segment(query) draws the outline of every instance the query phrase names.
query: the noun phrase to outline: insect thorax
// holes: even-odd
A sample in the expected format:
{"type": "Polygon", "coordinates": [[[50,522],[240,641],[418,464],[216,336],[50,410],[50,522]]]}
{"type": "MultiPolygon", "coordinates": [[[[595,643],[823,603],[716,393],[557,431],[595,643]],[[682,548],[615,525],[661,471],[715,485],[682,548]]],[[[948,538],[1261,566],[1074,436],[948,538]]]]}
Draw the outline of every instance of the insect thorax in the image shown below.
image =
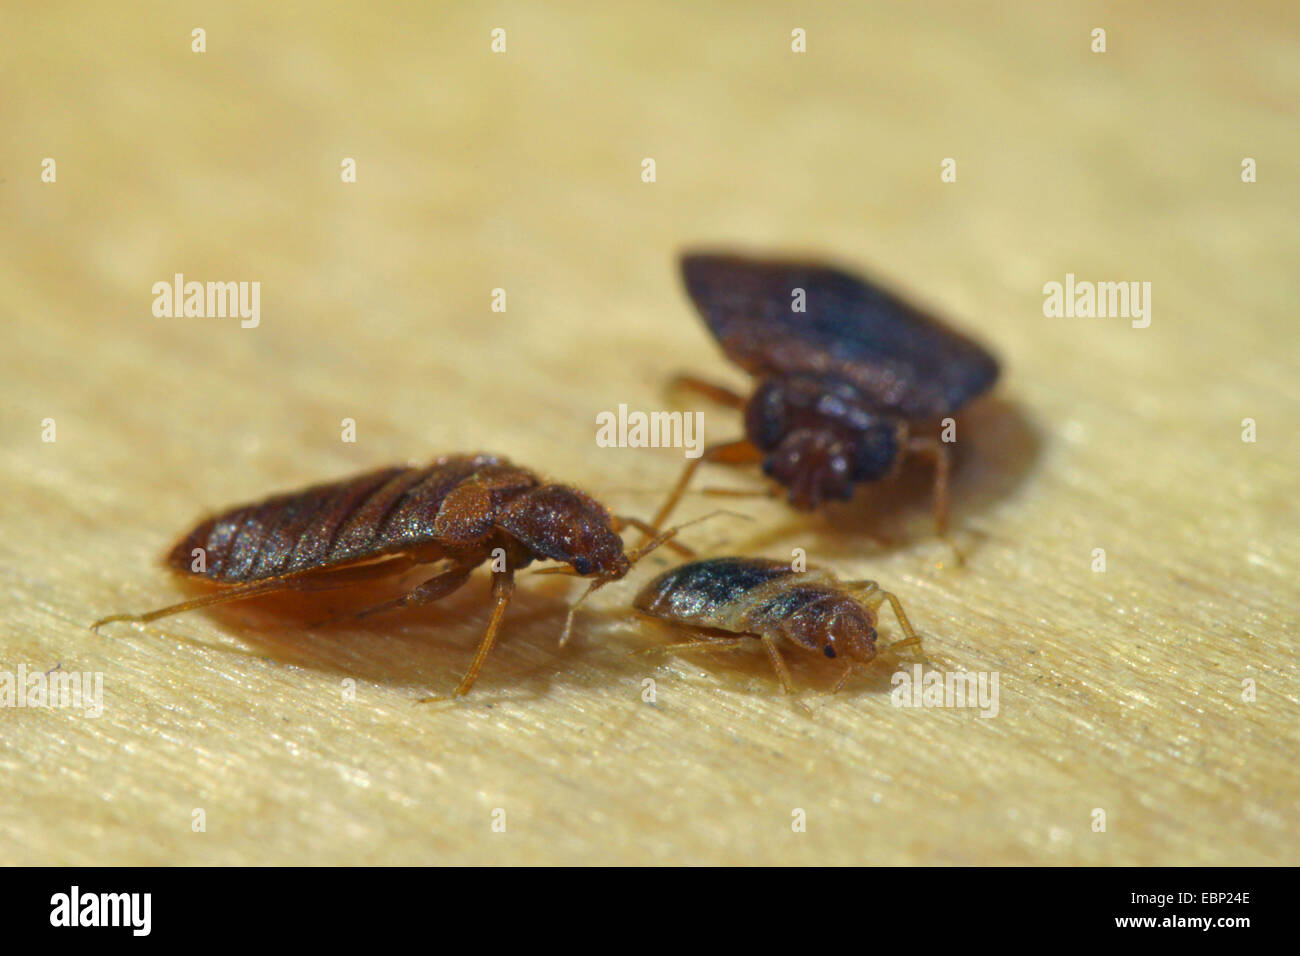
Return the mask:
{"type": "Polygon", "coordinates": [[[793,583],[767,595],[747,611],[745,625],[756,633],[778,634],[803,649],[823,653],[831,645],[833,653],[825,656],[846,655],[856,657],[870,657],[874,652],[874,618],[860,603],[836,587],[827,585],[793,583]]]}
{"type": "Polygon", "coordinates": [[[795,374],[763,380],[747,404],[745,415],[747,438],[766,455],[763,464],[764,471],[791,489],[791,502],[804,507],[814,507],[824,499],[850,498],[854,483],[874,481],[889,473],[898,455],[898,424],[894,418],[880,413],[877,403],[854,384],[836,377],[807,374],[795,374]]]}

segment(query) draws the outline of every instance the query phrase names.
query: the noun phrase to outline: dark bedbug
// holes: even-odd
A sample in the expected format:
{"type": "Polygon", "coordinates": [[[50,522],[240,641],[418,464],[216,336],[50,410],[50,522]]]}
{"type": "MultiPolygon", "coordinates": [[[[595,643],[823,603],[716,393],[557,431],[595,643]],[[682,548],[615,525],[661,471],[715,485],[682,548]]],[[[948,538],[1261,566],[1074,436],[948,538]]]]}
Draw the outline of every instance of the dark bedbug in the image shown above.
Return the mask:
{"type": "Polygon", "coordinates": [[[736,648],[750,644],[755,638],[761,641],[786,693],[792,692],[792,680],[778,648],[780,638],[800,649],[831,659],[844,659],[846,668],[833,689],[838,692],[857,666],[871,662],[876,656],[878,609],[887,600],[906,638],[888,645],[892,648],[920,643],[898,599],[872,581],[841,582],[825,570],[794,571],[789,563],[758,558],[722,557],[689,562],[661,574],[637,593],[633,607],[647,615],[694,628],[720,630],[745,635],[737,638],[709,638],[661,647],[654,650],[736,648]]]}
{"type": "Polygon", "coordinates": [[[690,463],[654,521],[657,528],[668,518],[701,461],[760,462],[765,473],[788,489],[789,504],[800,510],[813,510],[827,499],[850,499],[855,485],[879,480],[894,472],[906,454],[926,455],[935,461],[935,520],[941,534],[947,523],[948,453],[943,441],[920,433],[925,424],[949,415],[989,389],[998,377],[998,363],[984,348],[892,295],[848,273],[816,264],[712,254],[687,254],[681,263],[686,289],[728,358],[756,377],[758,386],[750,398],[686,375],[676,382],[744,412],[745,438],[710,447],[690,463]]]}
{"type": "MultiPolygon", "coordinates": [[[[462,587],[479,564],[493,559],[493,613],[469,669],[455,693],[464,695],[472,686],[494,642],[513,591],[515,571],[541,559],[565,563],[578,575],[595,578],[587,592],[625,576],[638,558],[669,539],[678,529],[657,533],[642,521],[612,515],[592,497],[567,485],[544,482],[532,472],[495,455],[447,455],[424,467],[397,466],[232,508],[200,523],[171,549],[164,561],[172,571],[221,587],[217,592],[146,613],[112,615],[94,623],[92,629],[113,621],[146,622],[180,612],[279,591],[335,588],[389,576],[416,565],[445,561],[448,566],[402,596],[362,612],[361,616],[434,602],[462,587]],[[655,535],[648,542],[625,554],[619,532],[627,525],[655,535]]],[[[570,632],[572,609],[561,642],[570,632]]]]}

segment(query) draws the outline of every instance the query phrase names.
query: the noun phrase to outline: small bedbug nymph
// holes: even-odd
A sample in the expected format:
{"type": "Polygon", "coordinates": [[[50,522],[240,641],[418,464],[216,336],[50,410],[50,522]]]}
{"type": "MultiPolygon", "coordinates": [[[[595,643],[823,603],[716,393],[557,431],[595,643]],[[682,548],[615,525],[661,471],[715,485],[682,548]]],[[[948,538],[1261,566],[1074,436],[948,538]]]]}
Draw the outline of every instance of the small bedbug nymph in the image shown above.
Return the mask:
{"type": "Polygon", "coordinates": [[[935,464],[935,522],[942,534],[947,522],[948,448],[928,432],[928,424],[948,416],[992,387],[998,376],[998,362],[981,346],[901,300],[853,275],[817,264],[713,254],[685,254],[681,264],[687,291],[728,358],[757,378],[757,388],[749,398],[692,376],[679,376],[676,383],[744,412],[745,438],[710,447],[691,461],[653,523],[660,527],[682,496],[697,466],[704,461],[731,463],[758,462],[769,477],[787,489],[788,502],[798,510],[813,510],[826,500],[851,498],[856,484],[875,482],[894,473],[906,455],[921,455],[935,464]]]}
{"type": "MultiPolygon", "coordinates": [[[[626,525],[653,532],[645,522],[610,514],[599,502],[573,487],[548,482],[500,457],[480,454],[443,456],[428,466],[389,468],[240,506],[202,521],[173,547],[164,560],[172,571],[219,587],[217,592],[146,613],[112,615],[94,623],[92,629],[113,621],[147,622],[176,613],[279,591],[331,589],[390,576],[417,565],[444,562],[444,569],[402,596],[361,612],[360,616],[435,602],[463,586],[477,565],[495,558],[492,579],[493,613],[470,666],[455,693],[464,694],[471,688],[496,638],[513,591],[515,571],[541,559],[565,563],[578,575],[595,579],[586,593],[626,575],[635,561],[676,534],[676,529],[654,534],[653,539],[626,554],[619,533],[626,525]]],[[[573,617],[571,609],[561,642],[567,638],[573,617]]]]}
{"type": "Polygon", "coordinates": [[[820,570],[794,571],[788,563],[756,558],[728,557],[695,561],[674,568],[651,581],[634,599],[634,608],[647,615],[694,628],[727,631],[745,636],[734,638],[707,638],[655,649],[735,649],[760,639],[786,692],[792,692],[792,681],[777,644],[782,639],[801,650],[846,663],[834,690],[838,691],[857,667],[876,658],[878,608],[887,600],[907,639],[888,645],[896,648],[920,643],[897,598],[871,581],[840,582],[828,572],[820,570]]]}

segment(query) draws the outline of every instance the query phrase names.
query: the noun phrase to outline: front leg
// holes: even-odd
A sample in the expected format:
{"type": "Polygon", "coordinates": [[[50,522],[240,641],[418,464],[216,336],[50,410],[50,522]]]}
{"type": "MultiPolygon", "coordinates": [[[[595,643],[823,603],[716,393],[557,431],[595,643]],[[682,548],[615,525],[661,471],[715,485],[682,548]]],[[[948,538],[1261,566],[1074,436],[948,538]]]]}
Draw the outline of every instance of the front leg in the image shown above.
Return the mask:
{"type": "Polygon", "coordinates": [[[913,628],[898,598],[891,592],[883,590],[875,581],[869,580],[843,582],[845,589],[854,592],[858,599],[878,615],[879,609],[883,603],[888,602],[898,623],[906,636],[904,640],[897,641],[887,646],[891,648],[921,644],[921,640],[913,628]]]}
{"type": "Polygon", "coordinates": [[[703,380],[688,374],[677,374],[670,382],[670,389],[694,391],[704,396],[715,403],[743,411],[747,403],[747,399],[742,395],[727,387],[703,380]]]}
{"type": "Polygon", "coordinates": [[[740,439],[706,448],[700,457],[690,460],[664,504],[657,513],[651,523],[654,529],[661,528],[678,504],[699,465],[706,461],[730,464],[752,463],[761,461],[762,453],[747,439],[740,439]]]}

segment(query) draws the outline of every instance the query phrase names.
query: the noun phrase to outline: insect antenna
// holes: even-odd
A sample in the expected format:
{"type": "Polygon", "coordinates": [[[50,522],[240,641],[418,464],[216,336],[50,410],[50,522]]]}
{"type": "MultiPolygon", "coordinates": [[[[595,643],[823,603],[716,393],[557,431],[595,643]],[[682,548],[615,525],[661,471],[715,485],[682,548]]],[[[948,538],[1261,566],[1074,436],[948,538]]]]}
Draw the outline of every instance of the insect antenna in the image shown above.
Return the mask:
{"type": "MultiPolygon", "coordinates": [[[[727,515],[748,519],[747,515],[719,509],[660,532],[648,540],[644,541],[626,553],[629,569],[652,551],[671,540],[682,529],[720,515],[727,515]]],[[[578,608],[594,591],[619,578],[611,576],[597,577],[582,594],[570,606],[560,640],[561,648],[569,640],[578,608]]]]}
{"type": "Polygon", "coordinates": [[[840,677],[836,682],[831,691],[832,695],[838,693],[857,670],[855,664],[850,661],[840,677]]]}

